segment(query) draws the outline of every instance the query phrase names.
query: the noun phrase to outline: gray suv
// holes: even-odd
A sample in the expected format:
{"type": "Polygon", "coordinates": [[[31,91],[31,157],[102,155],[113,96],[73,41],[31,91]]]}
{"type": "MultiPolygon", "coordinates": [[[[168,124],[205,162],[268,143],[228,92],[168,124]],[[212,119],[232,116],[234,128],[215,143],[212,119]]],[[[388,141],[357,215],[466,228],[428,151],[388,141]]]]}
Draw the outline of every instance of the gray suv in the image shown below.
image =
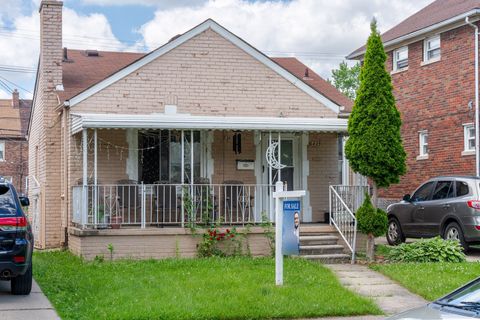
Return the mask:
{"type": "Polygon", "coordinates": [[[415,238],[441,236],[445,239],[454,239],[459,241],[466,251],[470,245],[480,243],[480,177],[444,176],[446,177],[437,177],[429,180],[417,188],[411,196],[408,194],[404,196],[402,201],[391,205],[387,208],[388,222],[387,240],[390,245],[397,245],[405,241],[407,237],[415,238]]]}

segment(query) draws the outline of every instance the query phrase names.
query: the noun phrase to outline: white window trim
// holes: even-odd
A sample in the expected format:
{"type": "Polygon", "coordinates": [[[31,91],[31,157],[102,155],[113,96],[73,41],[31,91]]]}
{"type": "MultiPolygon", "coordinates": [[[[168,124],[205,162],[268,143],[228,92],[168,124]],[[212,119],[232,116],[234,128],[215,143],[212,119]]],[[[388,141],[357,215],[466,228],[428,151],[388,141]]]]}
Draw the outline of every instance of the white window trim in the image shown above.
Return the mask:
{"type": "Polygon", "coordinates": [[[417,156],[417,160],[421,160],[428,159],[428,147],[429,143],[428,142],[428,138],[427,139],[427,143],[424,143],[422,138],[426,133],[427,137],[428,137],[428,131],[426,130],[421,130],[418,135],[419,139],[419,155],[417,156]],[[423,151],[425,144],[427,147],[427,153],[424,153],[423,151]]]}
{"type": "Polygon", "coordinates": [[[422,65],[425,65],[431,63],[436,62],[441,60],[441,38],[439,34],[438,35],[432,36],[424,39],[423,46],[423,60],[422,65]],[[428,47],[427,45],[430,40],[434,39],[437,38],[439,39],[439,44],[440,54],[438,57],[430,59],[428,59],[428,47]]]}
{"type": "MultiPolygon", "coordinates": [[[[475,148],[471,149],[469,149],[469,143],[468,143],[470,139],[469,140],[468,133],[470,128],[474,128],[474,124],[472,123],[465,123],[464,125],[463,123],[464,135],[464,149],[461,154],[462,156],[469,155],[475,155],[475,148]]],[[[475,136],[473,136],[473,139],[475,139],[475,136]]]]}
{"type": "Polygon", "coordinates": [[[408,46],[403,46],[393,51],[393,71],[403,71],[408,69],[408,66],[407,66],[403,68],[398,68],[397,63],[398,63],[397,58],[397,52],[405,50],[407,51],[407,61],[409,60],[408,51],[408,46]]]}
{"type": "Polygon", "coordinates": [[[1,145],[2,147],[3,145],[3,158],[0,158],[0,162],[5,162],[6,156],[5,154],[6,144],[4,140],[0,140],[0,149],[2,149],[1,145]]]}

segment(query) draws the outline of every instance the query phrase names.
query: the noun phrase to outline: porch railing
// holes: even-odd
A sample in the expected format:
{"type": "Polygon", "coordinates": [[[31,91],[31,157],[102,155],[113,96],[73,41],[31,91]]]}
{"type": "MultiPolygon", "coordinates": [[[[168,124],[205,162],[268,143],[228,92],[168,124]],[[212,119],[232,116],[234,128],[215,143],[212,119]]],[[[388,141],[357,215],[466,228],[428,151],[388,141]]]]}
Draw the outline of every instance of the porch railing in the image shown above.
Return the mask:
{"type": "Polygon", "coordinates": [[[368,186],[355,186],[333,185],[329,187],[329,205],[330,223],[333,224],[345,242],[352,255],[352,264],[355,260],[357,231],[357,220],[355,216],[355,213],[364,201],[365,196],[365,192],[368,192],[368,186]]]}
{"type": "Polygon", "coordinates": [[[139,226],[144,228],[148,225],[157,226],[177,225],[187,227],[199,224],[207,225],[213,223],[246,225],[261,221],[261,212],[269,208],[268,198],[273,189],[270,185],[223,184],[124,184],[122,185],[98,185],[74,186],[72,194],[73,212],[73,223],[83,227],[107,228],[121,225],[126,226],[139,226]]]}

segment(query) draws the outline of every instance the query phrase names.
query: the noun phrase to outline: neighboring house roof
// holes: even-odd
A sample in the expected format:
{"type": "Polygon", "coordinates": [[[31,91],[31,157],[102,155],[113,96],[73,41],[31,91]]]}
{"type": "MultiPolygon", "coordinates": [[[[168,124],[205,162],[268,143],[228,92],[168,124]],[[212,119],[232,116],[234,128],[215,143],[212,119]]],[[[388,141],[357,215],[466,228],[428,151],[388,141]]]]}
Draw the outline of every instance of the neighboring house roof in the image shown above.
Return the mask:
{"type": "MultiPolygon", "coordinates": [[[[60,99],[63,101],[71,98],[104,79],[146,55],[145,53],[115,52],[99,51],[97,56],[87,56],[84,50],[76,50],[68,49],[68,62],[63,62],[63,79],[64,91],[59,93],[60,99]]],[[[339,91],[332,85],[310,69],[296,58],[290,57],[284,58],[270,58],[275,62],[293,74],[298,78],[339,106],[345,106],[344,112],[348,112],[352,109],[353,102],[339,91]],[[305,77],[305,73],[308,68],[308,77],[305,77]]]]}
{"type": "MultiPolygon", "coordinates": [[[[412,15],[386,32],[382,34],[382,41],[386,44],[398,41],[399,42],[409,35],[416,36],[422,33],[430,32],[432,28],[434,29],[443,25],[464,20],[466,16],[474,14],[480,9],[480,0],[436,0],[416,13],[412,15]]],[[[348,55],[347,58],[352,59],[359,57],[365,52],[365,46],[362,46],[348,55]]]]}
{"type": "Polygon", "coordinates": [[[338,105],[346,108],[341,112],[351,112],[353,105],[353,101],[351,100],[331,84],[313,71],[296,58],[292,57],[272,57],[271,59],[293,74],[307,84],[319,92],[338,105]]]}
{"type": "Polygon", "coordinates": [[[12,99],[0,99],[0,139],[7,138],[25,138],[28,126],[28,122],[30,117],[31,107],[32,100],[20,100],[20,105],[17,109],[12,106],[12,99]]]}
{"type": "Polygon", "coordinates": [[[327,90],[325,85],[317,88],[312,86],[300,78],[294,73],[268,57],[247,43],[212,20],[209,19],[183,34],[176,37],[157,49],[147,54],[100,52],[98,57],[89,57],[79,51],[70,51],[68,59],[73,61],[63,64],[65,91],[60,94],[60,98],[72,106],[78,103],[150,62],[180,45],[209,28],[216,32],[289,81],[303,91],[329,108],[336,112],[340,112],[339,104],[329,97],[331,89],[327,90]],[[97,62],[91,63],[95,58],[97,62]],[[98,68],[103,63],[102,67],[98,68]]]}

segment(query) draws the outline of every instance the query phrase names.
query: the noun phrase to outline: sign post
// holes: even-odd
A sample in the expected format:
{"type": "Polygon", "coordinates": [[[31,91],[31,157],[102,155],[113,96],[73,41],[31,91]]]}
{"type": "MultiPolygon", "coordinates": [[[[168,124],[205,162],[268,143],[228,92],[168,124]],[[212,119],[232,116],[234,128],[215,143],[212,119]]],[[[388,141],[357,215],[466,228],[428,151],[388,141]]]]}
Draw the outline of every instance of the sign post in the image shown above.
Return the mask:
{"type": "Polygon", "coordinates": [[[275,192],[273,193],[273,197],[275,200],[275,207],[276,211],[275,222],[275,281],[277,286],[283,285],[283,253],[282,242],[283,238],[282,234],[283,226],[283,215],[282,217],[283,208],[282,203],[284,198],[297,198],[305,196],[306,192],[304,190],[294,191],[283,191],[283,182],[279,181],[275,183],[275,192]]]}

